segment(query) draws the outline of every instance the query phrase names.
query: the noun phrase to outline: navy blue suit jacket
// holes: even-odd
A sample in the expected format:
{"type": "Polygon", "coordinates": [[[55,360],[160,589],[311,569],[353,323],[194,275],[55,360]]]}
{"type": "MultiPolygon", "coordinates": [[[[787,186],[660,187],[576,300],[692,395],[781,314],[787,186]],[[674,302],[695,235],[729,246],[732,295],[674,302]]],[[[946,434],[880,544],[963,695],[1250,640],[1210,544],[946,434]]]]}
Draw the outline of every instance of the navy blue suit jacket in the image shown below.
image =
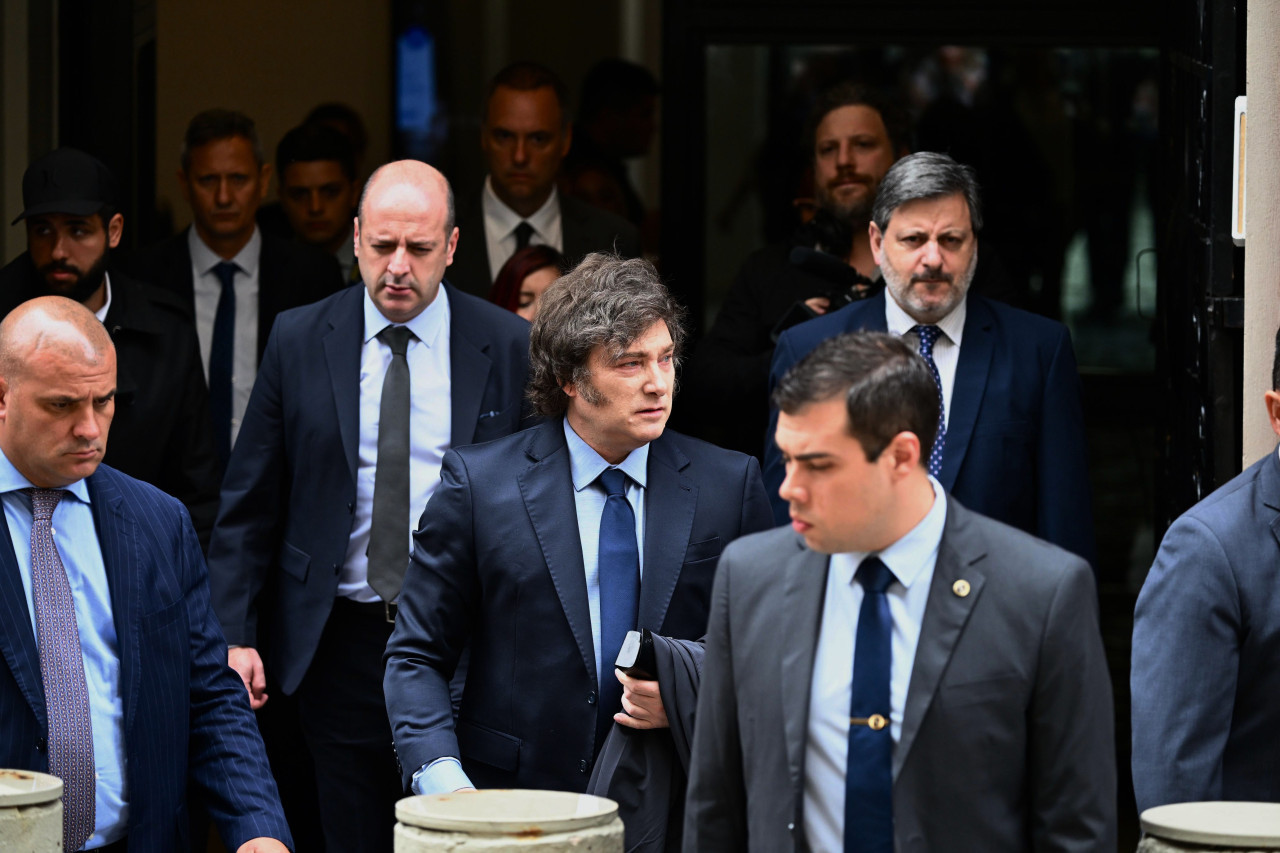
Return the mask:
{"type": "Polygon", "coordinates": [[[1185,513],[1168,529],[1137,601],[1132,649],[1131,679],[1133,736],[1132,767],[1137,804],[1140,810],[1167,803],[1212,800],[1280,801],[1280,590],[1280,463],[1274,450],[1185,513]]]}
{"type": "MultiPolygon", "coordinates": [[[[273,329],[229,464],[209,555],[214,606],[230,644],[257,647],[262,639],[268,668],[287,695],[294,692],[310,664],[337,593],[338,577],[348,547],[355,505],[359,439],[359,379],[363,324],[363,287],[350,287],[317,303],[281,313],[273,329]],[[269,611],[258,613],[259,592],[270,582],[269,611]],[[259,620],[267,634],[259,637],[259,620]]],[[[525,410],[522,403],[528,368],[528,323],[511,312],[460,292],[445,282],[450,308],[451,445],[457,446],[504,436],[519,429],[525,410]]]]}
{"type": "MultiPolygon", "coordinates": [[[[205,564],[189,517],[178,501],[103,464],[87,480],[93,515],[106,570],[119,646],[121,696],[124,707],[129,853],[167,853],[188,848],[187,784],[199,787],[225,843],[232,851],[251,838],[269,836],[292,843],[242,681],[227,665],[226,645],[210,604],[205,564]]],[[[47,715],[36,643],[8,525],[0,525],[0,766],[48,772],[47,715]]]]}
{"type": "MultiPolygon", "coordinates": [[[[939,479],[944,488],[968,508],[1031,533],[1095,563],[1095,546],[1079,380],[1069,334],[1063,324],[984,298],[970,290],[939,479]]],[[[849,331],[886,331],[884,290],[875,296],[796,326],[782,334],[776,348],[770,380],[771,391],[784,374],[823,340],[849,331]]],[[[764,478],[778,523],[786,523],[789,509],[777,494],[785,473],[774,438],[777,408],[771,408],[765,455],[764,478]]]]}
{"type": "MultiPolygon", "coordinates": [[[[406,786],[417,769],[442,755],[459,757],[470,779],[479,787],[585,790],[599,744],[594,744],[599,688],[568,450],[560,418],[498,441],[450,451],[445,457],[441,484],[424,513],[402,593],[396,628],[388,645],[384,689],[406,786]],[[469,640],[471,657],[456,725],[448,683],[469,640]]],[[[756,459],[668,431],[649,445],[644,551],[638,625],[666,636],[697,640],[705,631],[716,564],[723,547],[741,535],[768,528],[770,518],[756,459]]]]}

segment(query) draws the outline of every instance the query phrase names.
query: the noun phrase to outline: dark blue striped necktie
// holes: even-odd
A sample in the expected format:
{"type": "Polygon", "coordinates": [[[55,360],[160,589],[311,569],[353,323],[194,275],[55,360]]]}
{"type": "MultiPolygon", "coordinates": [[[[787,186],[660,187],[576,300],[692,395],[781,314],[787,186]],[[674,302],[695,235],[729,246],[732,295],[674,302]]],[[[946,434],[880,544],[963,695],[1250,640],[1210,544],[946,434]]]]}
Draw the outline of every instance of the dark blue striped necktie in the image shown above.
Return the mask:
{"type": "Polygon", "coordinates": [[[937,478],[940,472],[946,432],[945,405],[941,378],[933,356],[934,345],[943,331],[936,325],[917,325],[913,329],[917,334],[919,341],[919,351],[928,366],[937,387],[939,404],[939,414],[937,434],[930,453],[927,467],[930,474],[937,478]]]}
{"type": "Polygon", "coordinates": [[[868,556],[859,567],[855,578],[865,589],[856,631],[851,697],[846,783],[844,853],[893,853],[892,772],[891,700],[892,620],[885,591],[895,577],[877,556],[868,556]]]}
{"type": "Polygon", "coordinates": [[[221,291],[215,314],[209,360],[209,405],[214,434],[215,448],[224,467],[231,449],[232,381],[234,365],[235,329],[235,300],[234,281],[238,266],[232,262],[222,261],[213,268],[221,284],[221,291]]]}

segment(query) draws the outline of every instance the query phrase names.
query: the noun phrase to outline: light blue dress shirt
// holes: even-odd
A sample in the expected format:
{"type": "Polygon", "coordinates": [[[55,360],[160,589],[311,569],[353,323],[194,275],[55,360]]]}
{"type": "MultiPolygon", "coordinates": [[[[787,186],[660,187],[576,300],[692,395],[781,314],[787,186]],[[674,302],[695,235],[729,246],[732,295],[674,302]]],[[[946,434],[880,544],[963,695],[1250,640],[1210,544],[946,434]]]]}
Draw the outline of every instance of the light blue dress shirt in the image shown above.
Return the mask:
{"type": "MultiPolygon", "coordinates": [[[[846,778],[849,718],[857,625],[865,590],[854,576],[866,553],[840,553],[830,557],[821,625],[815,654],[806,744],[803,812],[806,836],[813,850],[843,850],[846,778]]],[[[895,747],[900,738],[907,693],[946,516],[946,494],[938,481],[929,477],[936,498],[926,516],[904,536],[877,554],[897,579],[885,590],[892,621],[891,644],[890,731],[895,747]]]]}
{"type": "MultiPolygon", "coordinates": [[[[94,831],[85,844],[87,849],[103,846],[125,837],[128,817],[123,721],[124,711],[119,682],[120,668],[119,650],[106,572],[85,482],[80,480],[64,488],[70,493],[56,505],[52,519],[53,538],[64,566],[75,605],[77,625],[84,664],[93,736],[96,782],[94,831]]],[[[24,589],[33,632],[36,637],[35,606],[32,590],[30,541],[33,520],[30,496],[20,490],[34,487],[0,451],[0,497],[24,589]]]]}
{"type": "MultiPolygon", "coordinates": [[[[405,350],[410,379],[410,487],[409,515],[405,520],[405,564],[412,550],[412,534],[426,505],[438,485],[442,460],[451,443],[451,398],[450,317],[447,293],[441,286],[432,302],[405,325],[413,334],[405,350]]],[[[359,440],[356,483],[357,490],[351,534],[339,578],[338,595],[362,602],[378,602],[382,598],[367,584],[368,552],[377,464],[378,434],[382,388],[392,354],[389,345],[376,337],[382,330],[394,324],[381,314],[366,289],[362,301],[364,318],[359,385],[359,440]]]]}
{"type": "MultiPolygon", "coordinates": [[[[600,524],[607,497],[604,487],[597,483],[598,476],[609,467],[616,467],[628,475],[625,495],[635,514],[638,552],[641,556],[640,572],[643,580],[645,497],[647,478],[648,443],[636,448],[618,465],[612,466],[577,434],[565,418],[563,427],[569,454],[577,520],[581,544],[598,684],[606,677],[612,677],[612,661],[602,661],[600,654],[601,640],[599,564],[598,553],[600,524]]],[[[472,786],[456,758],[445,756],[430,763],[413,774],[412,789],[419,794],[444,793],[472,786]]]]}

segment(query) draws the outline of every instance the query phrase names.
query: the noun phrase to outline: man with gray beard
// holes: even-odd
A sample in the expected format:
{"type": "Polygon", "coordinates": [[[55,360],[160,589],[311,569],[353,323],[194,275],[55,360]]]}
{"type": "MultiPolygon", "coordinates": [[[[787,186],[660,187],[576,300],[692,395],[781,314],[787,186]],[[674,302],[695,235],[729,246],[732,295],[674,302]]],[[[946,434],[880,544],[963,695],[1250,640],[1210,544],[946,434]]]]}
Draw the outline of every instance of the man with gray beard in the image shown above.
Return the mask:
{"type": "MultiPolygon", "coordinates": [[[[969,292],[978,256],[978,235],[982,226],[980,192],[973,170],[940,153],[922,152],[902,158],[886,174],[875,200],[869,230],[871,249],[887,286],[881,293],[788,330],[778,339],[769,388],[823,339],[854,330],[886,331],[915,339],[935,378],[942,405],[938,437],[928,465],[929,472],[967,507],[1036,535],[1094,562],[1095,550],[1078,374],[1069,334],[1064,325],[969,292]]],[[[773,439],[778,414],[770,415],[764,474],[778,523],[788,522],[788,506],[776,494],[783,478],[781,458],[773,439]]]]}

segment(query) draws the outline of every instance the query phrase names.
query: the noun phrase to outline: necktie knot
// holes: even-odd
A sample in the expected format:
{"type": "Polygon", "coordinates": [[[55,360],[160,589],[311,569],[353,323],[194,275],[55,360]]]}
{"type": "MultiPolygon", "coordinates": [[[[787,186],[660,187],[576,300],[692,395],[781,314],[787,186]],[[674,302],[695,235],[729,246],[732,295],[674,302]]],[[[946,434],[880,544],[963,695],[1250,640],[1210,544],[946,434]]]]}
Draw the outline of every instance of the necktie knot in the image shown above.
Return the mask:
{"type": "Polygon", "coordinates": [[[891,583],[896,579],[892,572],[878,557],[871,556],[864,559],[857,570],[855,577],[868,593],[883,594],[891,583]]]}
{"type": "Polygon", "coordinates": [[[529,245],[535,229],[528,221],[522,220],[513,230],[516,240],[516,246],[517,250],[525,248],[529,245]]]}
{"type": "Polygon", "coordinates": [[[408,342],[413,333],[407,327],[391,325],[383,329],[377,336],[382,342],[388,345],[394,355],[402,356],[406,355],[408,342]]]}
{"type": "Polygon", "coordinates": [[[68,494],[67,490],[59,489],[28,488],[23,490],[28,493],[31,498],[32,503],[33,521],[50,521],[57,505],[64,496],[68,494]]]}
{"type": "Polygon", "coordinates": [[[937,325],[918,325],[913,328],[918,337],[920,344],[920,354],[927,359],[932,358],[933,349],[936,342],[942,333],[942,330],[937,325]]]}
{"type": "Polygon", "coordinates": [[[609,497],[621,496],[625,497],[625,490],[627,479],[627,475],[622,470],[614,468],[607,468],[599,475],[599,479],[609,497]]]}
{"type": "Polygon", "coordinates": [[[234,263],[229,261],[222,261],[214,266],[214,271],[220,281],[223,291],[233,290],[234,286],[234,278],[235,274],[238,270],[238,266],[234,263]]]}

